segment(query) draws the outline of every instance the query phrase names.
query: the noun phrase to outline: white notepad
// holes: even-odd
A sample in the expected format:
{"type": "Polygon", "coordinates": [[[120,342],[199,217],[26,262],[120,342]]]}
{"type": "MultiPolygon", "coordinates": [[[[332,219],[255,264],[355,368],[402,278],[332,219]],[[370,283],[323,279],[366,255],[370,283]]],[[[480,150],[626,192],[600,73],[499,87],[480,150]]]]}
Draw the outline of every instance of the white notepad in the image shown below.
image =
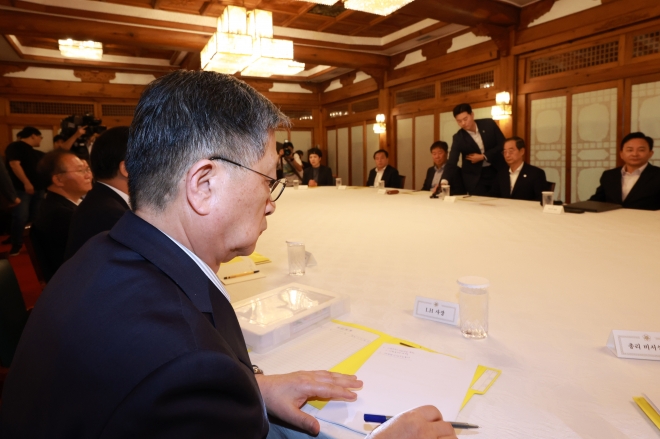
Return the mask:
{"type": "Polygon", "coordinates": [[[373,430],[378,424],[368,424],[363,421],[364,413],[391,416],[424,405],[433,405],[441,411],[445,420],[455,421],[478,364],[422,350],[391,344],[384,344],[371,356],[357,372],[357,377],[365,383],[363,389],[357,391],[358,399],[354,402],[331,401],[315,415],[318,418],[334,424],[342,425],[351,430],[365,434],[373,430]]]}

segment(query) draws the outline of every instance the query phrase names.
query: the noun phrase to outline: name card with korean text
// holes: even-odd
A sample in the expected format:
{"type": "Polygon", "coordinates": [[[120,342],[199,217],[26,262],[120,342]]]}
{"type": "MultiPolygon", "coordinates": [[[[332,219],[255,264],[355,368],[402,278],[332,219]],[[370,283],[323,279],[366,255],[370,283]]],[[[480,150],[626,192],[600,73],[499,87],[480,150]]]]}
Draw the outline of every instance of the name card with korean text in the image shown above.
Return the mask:
{"type": "Polygon", "coordinates": [[[347,186],[345,185],[344,185],[337,186],[337,189],[340,190],[346,190],[347,188],[347,186]]]}
{"type": "Polygon", "coordinates": [[[545,205],[543,209],[543,213],[556,214],[563,214],[564,212],[563,206],[556,205],[545,205]]]}
{"type": "Polygon", "coordinates": [[[377,194],[382,195],[386,194],[387,190],[386,192],[386,189],[379,189],[377,192],[377,194]]]}
{"type": "Polygon", "coordinates": [[[459,321],[459,305],[455,303],[441,301],[434,299],[418,296],[415,298],[415,304],[413,314],[416,317],[432,320],[451,325],[457,326],[459,321]]]}
{"type": "Polygon", "coordinates": [[[455,203],[457,198],[456,196],[446,196],[443,201],[449,203],[455,203]]]}
{"type": "Polygon", "coordinates": [[[654,332],[628,331],[618,330],[613,330],[608,339],[607,343],[607,347],[611,349],[617,357],[622,358],[653,360],[660,360],[660,332],[654,332]]]}

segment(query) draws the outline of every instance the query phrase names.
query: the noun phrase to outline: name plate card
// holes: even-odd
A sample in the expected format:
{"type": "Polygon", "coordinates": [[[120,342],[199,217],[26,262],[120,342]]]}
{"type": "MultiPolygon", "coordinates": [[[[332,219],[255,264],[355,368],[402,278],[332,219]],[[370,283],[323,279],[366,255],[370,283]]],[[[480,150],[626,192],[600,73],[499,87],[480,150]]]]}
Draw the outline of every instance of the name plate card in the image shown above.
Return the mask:
{"type": "Polygon", "coordinates": [[[344,185],[337,186],[337,189],[340,190],[346,190],[347,188],[347,186],[345,185],[344,185]]]}
{"type": "Polygon", "coordinates": [[[377,192],[377,194],[381,195],[386,194],[387,190],[385,189],[379,189],[377,192]]]}
{"type": "Polygon", "coordinates": [[[613,330],[608,339],[607,346],[620,358],[652,360],[660,360],[660,333],[656,332],[624,331],[622,330],[613,330]]]}
{"type": "Polygon", "coordinates": [[[556,214],[563,214],[564,212],[563,206],[556,205],[545,205],[543,209],[543,213],[556,214]]]}
{"type": "Polygon", "coordinates": [[[440,322],[451,325],[458,326],[459,318],[459,305],[455,303],[441,301],[425,297],[417,296],[415,300],[415,304],[413,314],[416,317],[440,322]]]}
{"type": "Polygon", "coordinates": [[[297,189],[300,190],[307,190],[309,186],[307,185],[299,185],[297,189]]]}
{"type": "Polygon", "coordinates": [[[449,203],[455,203],[457,198],[456,196],[446,196],[443,201],[449,203]]]}

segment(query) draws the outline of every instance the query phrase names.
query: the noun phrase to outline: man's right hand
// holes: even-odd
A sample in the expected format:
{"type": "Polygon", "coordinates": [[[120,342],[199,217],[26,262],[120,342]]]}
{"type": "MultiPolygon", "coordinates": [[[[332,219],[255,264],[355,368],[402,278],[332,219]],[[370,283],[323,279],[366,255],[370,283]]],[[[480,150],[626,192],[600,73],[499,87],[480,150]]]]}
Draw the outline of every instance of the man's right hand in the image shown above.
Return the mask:
{"type": "Polygon", "coordinates": [[[9,203],[8,207],[11,208],[17,206],[21,203],[21,200],[18,196],[16,199],[9,203]]]}
{"type": "Polygon", "coordinates": [[[24,188],[26,193],[32,195],[36,192],[35,191],[34,188],[32,184],[28,183],[29,184],[24,184],[24,188]]]}
{"type": "Polygon", "coordinates": [[[310,187],[317,187],[318,185],[316,181],[314,180],[309,180],[308,185],[310,187]]]}
{"type": "Polygon", "coordinates": [[[383,424],[370,434],[366,439],[458,439],[451,424],[442,420],[442,416],[438,409],[430,405],[416,408],[400,414],[383,424]]]}

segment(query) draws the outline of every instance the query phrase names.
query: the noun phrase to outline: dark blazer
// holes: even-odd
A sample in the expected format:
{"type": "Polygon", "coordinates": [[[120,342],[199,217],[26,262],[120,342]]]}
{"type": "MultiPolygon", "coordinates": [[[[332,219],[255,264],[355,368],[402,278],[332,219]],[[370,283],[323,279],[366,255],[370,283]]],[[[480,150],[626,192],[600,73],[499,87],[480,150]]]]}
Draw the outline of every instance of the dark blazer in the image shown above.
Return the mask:
{"type": "Polygon", "coordinates": [[[520,200],[541,201],[542,197],[542,192],[547,189],[547,184],[545,172],[541,169],[527,163],[524,163],[512,191],[510,188],[510,176],[508,168],[498,172],[496,183],[492,187],[490,195],[495,197],[516,199],[520,200]]]}
{"type": "MultiPolygon", "coordinates": [[[[331,168],[320,164],[319,169],[319,177],[316,183],[320,186],[334,186],[335,182],[332,173],[331,168]]],[[[314,170],[313,166],[308,168],[304,169],[303,174],[302,184],[307,185],[311,179],[313,179],[314,170]]]]}
{"type": "Polygon", "coordinates": [[[129,206],[120,195],[106,185],[97,182],[87,194],[74,213],[70,225],[65,254],[65,260],[70,258],[74,254],[91,238],[101,232],[110,230],[127,210],[129,210],[129,206]]]}
{"type": "Polygon", "coordinates": [[[41,267],[45,280],[49,281],[63,263],[71,220],[76,209],[77,205],[61,195],[50,191],[46,191],[46,197],[41,203],[35,219],[30,230],[30,234],[37,258],[41,267]]]}
{"type": "MultiPolygon", "coordinates": [[[[457,167],[459,155],[462,157],[462,173],[465,189],[468,193],[472,193],[476,187],[478,183],[483,165],[483,161],[474,164],[466,159],[467,155],[474,153],[480,154],[481,152],[478,146],[471,136],[464,129],[460,129],[453,137],[453,141],[448,160],[449,163],[457,167]]],[[[475,121],[484,144],[485,151],[484,153],[488,160],[498,171],[504,168],[505,164],[503,160],[502,153],[505,137],[496,123],[491,119],[479,119],[475,121]]]]}
{"type": "Polygon", "coordinates": [[[254,439],[267,437],[268,425],[264,406],[235,313],[229,302],[195,263],[167,236],[131,212],[127,212],[110,232],[97,235],[61,267],[43,292],[25,328],[4,387],[0,417],[0,435],[3,439],[22,438],[237,438],[254,439]]]}
{"type": "MultiPolygon", "coordinates": [[[[388,165],[384,170],[382,180],[385,181],[385,186],[389,188],[401,188],[401,184],[400,177],[399,173],[397,169],[393,167],[388,165]]],[[[375,167],[370,171],[366,185],[367,186],[373,186],[377,172],[375,167]]]]}
{"type": "MultiPolygon", "coordinates": [[[[450,186],[450,195],[460,195],[465,194],[460,168],[446,163],[441,178],[446,180],[450,186]]],[[[432,184],[435,173],[435,166],[431,166],[427,171],[427,174],[423,185],[422,190],[430,191],[432,188],[432,184]]]]}
{"type": "Polygon", "coordinates": [[[622,167],[604,171],[600,180],[600,185],[590,200],[619,204],[626,208],[648,210],[660,210],[660,168],[649,163],[627,196],[625,201],[622,202],[622,180],[621,171],[622,167]]]}

